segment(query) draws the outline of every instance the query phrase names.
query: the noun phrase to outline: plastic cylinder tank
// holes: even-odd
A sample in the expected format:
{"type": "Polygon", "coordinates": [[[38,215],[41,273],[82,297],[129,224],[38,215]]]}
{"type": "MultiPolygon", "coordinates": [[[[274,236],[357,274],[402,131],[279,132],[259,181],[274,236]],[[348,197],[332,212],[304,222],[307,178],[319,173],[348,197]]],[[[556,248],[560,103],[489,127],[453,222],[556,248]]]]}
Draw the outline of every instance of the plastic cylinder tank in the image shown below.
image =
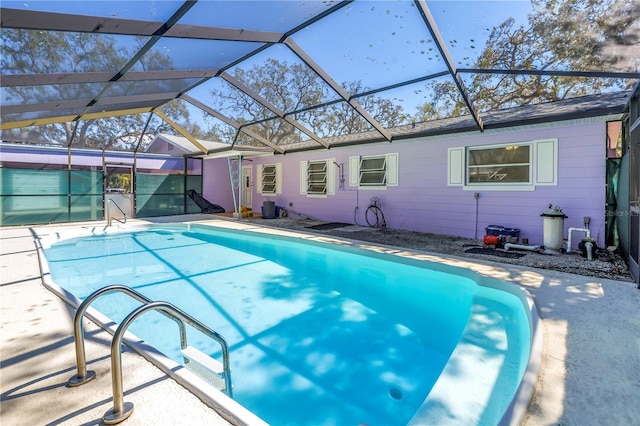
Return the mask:
{"type": "Polygon", "coordinates": [[[558,206],[554,207],[550,204],[547,210],[544,211],[541,215],[543,218],[543,243],[546,253],[560,253],[563,244],[564,228],[564,219],[567,217],[558,206]]]}

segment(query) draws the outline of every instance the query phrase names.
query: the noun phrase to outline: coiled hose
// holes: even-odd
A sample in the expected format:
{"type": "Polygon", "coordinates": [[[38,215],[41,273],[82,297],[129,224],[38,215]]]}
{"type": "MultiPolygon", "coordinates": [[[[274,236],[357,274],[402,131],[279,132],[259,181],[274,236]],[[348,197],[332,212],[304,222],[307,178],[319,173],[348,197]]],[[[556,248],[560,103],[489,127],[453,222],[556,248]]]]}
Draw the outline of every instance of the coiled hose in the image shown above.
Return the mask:
{"type": "Polygon", "coordinates": [[[365,212],[365,217],[367,224],[371,227],[382,228],[386,228],[386,223],[383,212],[380,207],[380,202],[377,197],[373,197],[368,207],[365,212]]]}

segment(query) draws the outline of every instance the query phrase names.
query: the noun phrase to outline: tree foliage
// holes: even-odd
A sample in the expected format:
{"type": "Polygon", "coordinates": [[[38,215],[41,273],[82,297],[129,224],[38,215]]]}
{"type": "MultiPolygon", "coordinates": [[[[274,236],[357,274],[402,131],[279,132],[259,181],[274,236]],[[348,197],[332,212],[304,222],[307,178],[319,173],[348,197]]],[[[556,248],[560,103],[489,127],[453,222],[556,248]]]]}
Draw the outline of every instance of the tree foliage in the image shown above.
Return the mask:
{"type": "MultiPolygon", "coordinates": [[[[633,42],[629,39],[637,36],[640,14],[639,4],[629,0],[532,0],[535,12],[529,15],[527,23],[519,25],[511,18],[492,29],[484,50],[477,59],[474,68],[512,70],[573,71],[603,71],[620,70],[631,71],[639,66],[637,52],[611,48],[633,42]],[[619,51],[631,54],[637,61],[632,61],[619,51]]],[[[618,79],[574,77],[566,76],[475,74],[467,86],[476,108],[485,111],[559,100],[614,89],[623,89],[626,83],[618,79]]],[[[425,120],[467,113],[466,108],[454,84],[450,82],[436,82],[427,86],[434,93],[433,101],[422,105],[417,119],[425,120]]]]}
{"type": "MultiPolygon", "coordinates": [[[[2,30],[2,69],[6,74],[36,74],[102,72],[106,71],[116,73],[126,65],[133,53],[141,48],[145,40],[138,37],[129,50],[119,46],[114,37],[106,35],[97,36],[89,33],[72,33],[53,31],[12,30],[2,30]]],[[[132,114],[38,126],[20,129],[4,130],[2,136],[4,140],[24,141],[37,144],[67,146],[73,134],[72,146],[82,148],[102,148],[110,150],[134,150],[139,143],[149,114],[132,114]]],[[[105,83],[71,83],[12,87],[7,89],[5,98],[13,104],[27,104],[40,103],[45,105],[60,101],[79,99],[88,103],[104,88],[105,83]]],[[[197,133],[200,129],[190,121],[189,112],[183,104],[171,103],[162,107],[162,111],[170,118],[187,129],[197,133]]],[[[170,57],[151,51],[136,65],[144,70],[173,68],[170,57]]],[[[107,88],[109,96],[122,96],[136,92],[135,82],[114,82],[107,88]]],[[[146,133],[151,135],[164,131],[171,131],[170,126],[162,120],[156,119],[151,121],[146,133]]],[[[178,92],[180,87],[169,81],[158,83],[157,92],[178,92]]],[[[81,111],[75,109],[56,109],[56,115],[73,116],[81,111]]],[[[142,144],[148,143],[148,138],[142,138],[142,144]]],[[[37,116],[28,118],[41,118],[42,114],[37,116]]]]}
{"type": "MultiPolygon", "coordinates": [[[[267,59],[264,64],[257,64],[247,70],[236,68],[233,72],[233,76],[251,88],[281,112],[293,114],[293,118],[301,123],[314,134],[324,138],[346,134],[359,133],[372,130],[371,125],[349,104],[340,100],[338,95],[309,68],[303,64],[290,64],[273,59],[267,59]],[[312,109],[307,109],[315,105],[322,105],[312,109]]],[[[294,126],[284,120],[276,119],[277,115],[248,95],[230,87],[211,90],[211,100],[216,104],[215,108],[241,123],[260,121],[248,129],[279,145],[295,143],[309,137],[301,134],[294,126]]],[[[356,98],[359,104],[384,126],[393,127],[406,119],[401,107],[390,100],[368,95],[356,98]]],[[[354,94],[361,93],[366,90],[359,81],[341,83],[347,92],[354,94]]],[[[243,143],[251,143],[245,138],[243,143]]]]}

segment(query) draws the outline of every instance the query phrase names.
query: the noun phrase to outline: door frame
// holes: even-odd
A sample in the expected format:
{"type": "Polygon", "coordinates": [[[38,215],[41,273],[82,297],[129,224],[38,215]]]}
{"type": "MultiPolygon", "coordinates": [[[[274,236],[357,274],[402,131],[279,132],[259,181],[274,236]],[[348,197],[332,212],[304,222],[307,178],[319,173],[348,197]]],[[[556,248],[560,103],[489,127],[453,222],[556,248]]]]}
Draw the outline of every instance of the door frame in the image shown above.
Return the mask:
{"type": "Polygon", "coordinates": [[[122,219],[122,214],[119,210],[121,209],[128,219],[135,217],[135,209],[134,202],[135,198],[134,173],[134,164],[118,163],[104,163],[103,168],[103,186],[104,202],[103,206],[104,212],[104,218],[108,219],[108,214],[113,213],[112,217],[122,219]],[[109,188],[108,183],[109,169],[124,169],[130,169],[129,188],[109,188]],[[111,201],[115,202],[120,209],[111,208],[111,213],[109,210],[111,201]],[[110,191],[116,189],[119,191],[110,191]],[[123,189],[123,191],[118,190],[123,189]]]}
{"type": "Polygon", "coordinates": [[[242,181],[241,189],[242,193],[241,196],[242,204],[252,210],[252,195],[254,182],[253,180],[252,165],[242,165],[241,171],[242,181]]]}

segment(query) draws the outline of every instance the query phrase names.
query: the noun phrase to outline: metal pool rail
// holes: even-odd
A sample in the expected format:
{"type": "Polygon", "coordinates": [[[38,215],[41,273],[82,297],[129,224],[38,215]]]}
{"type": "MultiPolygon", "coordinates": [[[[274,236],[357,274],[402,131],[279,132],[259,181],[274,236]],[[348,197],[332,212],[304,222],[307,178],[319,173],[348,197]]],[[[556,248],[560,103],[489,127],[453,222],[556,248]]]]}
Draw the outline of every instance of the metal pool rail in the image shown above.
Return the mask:
{"type": "MultiPolygon", "coordinates": [[[[232,398],[232,389],[228,346],[224,337],[168,302],[154,301],[125,285],[112,285],[101,288],[89,295],[79,306],[74,319],[74,333],[77,367],[77,374],[68,380],[68,386],[73,387],[82,385],[96,378],[95,372],[86,370],[86,358],[84,346],[84,332],[82,324],[82,320],[89,305],[100,296],[108,293],[119,292],[129,295],[144,304],[130,313],[118,327],[114,334],[111,344],[111,363],[114,406],[104,415],[103,420],[105,424],[114,424],[122,422],[130,416],[133,411],[133,404],[123,402],[121,349],[122,341],[125,333],[130,324],[138,317],[148,311],[155,310],[172,319],[179,325],[181,349],[185,351],[188,347],[185,323],[189,325],[219,343],[222,349],[224,386],[221,390],[232,398]]],[[[185,364],[189,364],[190,360],[185,357],[185,364]]],[[[192,347],[192,351],[198,350],[192,347]]]]}

